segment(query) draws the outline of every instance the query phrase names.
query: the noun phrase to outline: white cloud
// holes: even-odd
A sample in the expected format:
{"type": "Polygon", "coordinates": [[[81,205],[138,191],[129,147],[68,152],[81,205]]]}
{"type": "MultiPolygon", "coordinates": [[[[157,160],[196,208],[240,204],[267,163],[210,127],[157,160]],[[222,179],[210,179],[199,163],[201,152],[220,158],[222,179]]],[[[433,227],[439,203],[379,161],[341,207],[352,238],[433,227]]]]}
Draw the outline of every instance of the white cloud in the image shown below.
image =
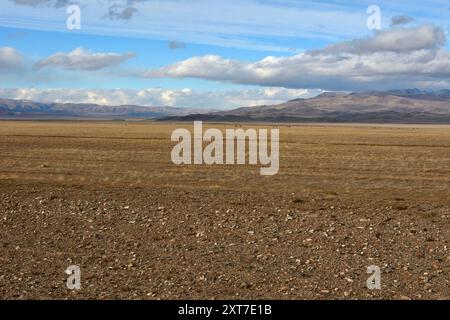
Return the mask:
{"type": "Polygon", "coordinates": [[[334,53],[357,53],[355,54],[382,52],[387,52],[391,51],[396,52],[404,52],[422,50],[433,49],[441,47],[445,44],[446,40],[445,32],[442,29],[432,25],[426,25],[415,28],[405,29],[393,29],[376,33],[373,37],[365,39],[359,39],[351,41],[338,43],[339,44],[332,45],[323,50],[319,50],[319,52],[334,53]]]}
{"type": "Polygon", "coordinates": [[[26,88],[22,89],[0,89],[0,97],[4,98],[30,100],[40,102],[77,103],[91,103],[105,105],[132,105],[155,106],[170,106],[192,108],[201,108],[228,109],[249,106],[275,104],[298,98],[307,98],[315,96],[323,92],[321,90],[266,88],[247,89],[223,91],[198,91],[190,89],[182,89],[174,90],[158,88],[152,88],[140,90],[116,89],[43,89],[26,88]]]}
{"type": "Polygon", "coordinates": [[[114,53],[94,53],[79,47],[68,53],[62,52],[56,53],[46,58],[35,63],[33,67],[37,69],[48,67],[55,67],[72,70],[82,70],[93,71],[109,67],[118,65],[136,56],[135,53],[130,53],[132,52],[122,54],[114,53]]]}
{"type": "Polygon", "coordinates": [[[450,81],[450,53],[443,47],[446,39],[442,30],[432,26],[423,26],[419,28],[390,30],[376,34],[371,38],[337,44],[324,49],[301,53],[290,57],[274,57],[270,56],[256,62],[249,62],[227,59],[220,56],[212,55],[194,57],[164,67],[143,72],[140,76],[150,78],[194,78],[243,84],[291,88],[321,88],[327,90],[338,90],[387,89],[424,85],[429,88],[436,84],[448,86],[450,81]]]}
{"type": "Polygon", "coordinates": [[[19,68],[22,66],[24,59],[21,53],[15,49],[10,47],[0,47],[0,70],[10,70],[19,68]]]}

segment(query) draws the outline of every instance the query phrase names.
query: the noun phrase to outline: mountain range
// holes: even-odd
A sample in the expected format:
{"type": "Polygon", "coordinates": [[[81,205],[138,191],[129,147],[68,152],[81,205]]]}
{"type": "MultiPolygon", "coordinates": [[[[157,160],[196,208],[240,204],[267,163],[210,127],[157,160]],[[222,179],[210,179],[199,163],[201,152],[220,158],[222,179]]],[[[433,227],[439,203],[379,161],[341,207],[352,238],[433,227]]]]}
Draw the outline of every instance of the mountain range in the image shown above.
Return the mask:
{"type": "Polygon", "coordinates": [[[377,91],[353,93],[331,92],[324,93],[316,97],[308,99],[296,99],[281,104],[239,108],[234,110],[215,112],[204,114],[193,114],[185,116],[168,117],[163,120],[178,121],[188,121],[197,120],[218,122],[222,121],[261,122],[304,122],[371,123],[431,123],[450,124],[450,90],[444,90],[432,92],[421,91],[417,89],[410,89],[406,90],[395,90],[384,92],[377,91]]]}
{"type": "Polygon", "coordinates": [[[73,103],[45,103],[26,100],[0,99],[0,118],[17,119],[100,119],[104,120],[125,119],[155,119],[173,116],[179,116],[188,115],[194,113],[209,112],[213,110],[178,108],[167,106],[156,106],[148,107],[144,106],[128,105],[113,106],[93,104],[73,103]]]}
{"type": "Polygon", "coordinates": [[[153,119],[164,121],[191,121],[196,120],[220,122],[311,122],[374,123],[425,123],[450,124],[450,90],[444,90],[431,92],[414,89],[407,90],[373,91],[352,93],[336,92],[327,92],[313,98],[305,99],[295,99],[281,104],[245,107],[227,111],[216,111],[201,109],[189,109],[164,106],[152,107],[130,105],[110,106],[93,104],[59,103],[44,103],[22,100],[0,99],[0,118],[27,119],[153,119]]]}

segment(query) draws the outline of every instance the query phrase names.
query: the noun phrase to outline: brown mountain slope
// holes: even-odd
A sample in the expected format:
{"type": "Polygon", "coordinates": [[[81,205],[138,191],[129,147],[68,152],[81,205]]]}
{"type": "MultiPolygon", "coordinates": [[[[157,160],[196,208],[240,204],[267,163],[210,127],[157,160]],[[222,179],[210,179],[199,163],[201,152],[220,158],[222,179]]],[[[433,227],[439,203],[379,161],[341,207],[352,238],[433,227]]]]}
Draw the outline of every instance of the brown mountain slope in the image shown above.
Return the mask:
{"type": "MultiPolygon", "coordinates": [[[[150,119],[172,116],[180,116],[202,111],[201,110],[169,107],[165,106],[151,106],[153,107],[129,105],[111,106],[92,104],[60,103],[49,103],[35,102],[27,100],[22,100],[0,99],[0,116],[4,118],[60,118],[81,118],[104,119],[136,118],[141,119],[149,118],[150,119]]],[[[208,112],[207,109],[202,112],[208,112]]]]}
{"type": "Polygon", "coordinates": [[[436,93],[402,91],[380,92],[350,93],[325,93],[312,99],[297,99],[276,105],[241,108],[229,111],[218,112],[200,115],[192,115],[180,117],[171,117],[167,120],[191,121],[196,119],[207,121],[258,121],[315,122],[337,122],[414,123],[450,123],[450,90],[444,90],[436,93]]]}

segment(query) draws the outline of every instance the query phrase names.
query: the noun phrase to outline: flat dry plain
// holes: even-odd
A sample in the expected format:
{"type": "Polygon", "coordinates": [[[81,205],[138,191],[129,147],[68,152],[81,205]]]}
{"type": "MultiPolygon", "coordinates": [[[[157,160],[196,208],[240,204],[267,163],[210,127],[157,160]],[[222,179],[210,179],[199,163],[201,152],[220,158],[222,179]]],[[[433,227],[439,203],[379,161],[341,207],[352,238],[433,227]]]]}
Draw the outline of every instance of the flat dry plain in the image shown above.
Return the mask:
{"type": "MultiPolygon", "coordinates": [[[[171,163],[171,132],[178,127],[192,128],[192,124],[104,122],[2,122],[0,127],[0,298],[13,299],[92,298],[159,299],[229,298],[314,299],[450,299],[450,127],[261,125],[261,127],[280,127],[280,173],[275,176],[259,176],[259,166],[177,166],[171,163]],[[82,290],[67,290],[65,269],[71,265],[80,265],[82,290]],[[371,264],[381,267],[381,290],[370,290],[366,287],[367,269],[371,264]]],[[[215,124],[219,128],[234,128],[236,124],[215,124]]]]}

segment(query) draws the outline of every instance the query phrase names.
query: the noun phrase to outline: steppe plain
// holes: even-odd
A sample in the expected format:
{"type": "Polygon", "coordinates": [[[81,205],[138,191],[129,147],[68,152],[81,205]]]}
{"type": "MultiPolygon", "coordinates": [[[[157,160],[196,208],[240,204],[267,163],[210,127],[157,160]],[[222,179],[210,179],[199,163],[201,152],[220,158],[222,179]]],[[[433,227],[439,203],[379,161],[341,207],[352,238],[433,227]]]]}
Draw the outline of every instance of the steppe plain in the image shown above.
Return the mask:
{"type": "Polygon", "coordinates": [[[280,128],[280,170],[276,176],[260,176],[258,166],[176,166],[171,162],[170,153],[175,143],[169,140],[175,128],[192,128],[192,123],[125,122],[0,121],[0,299],[336,299],[450,299],[450,126],[235,124],[204,124],[219,129],[241,127],[280,128]],[[80,265],[82,290],[67,290],[65,269],[71,265],[80,265]],[[366,285],[367,269],[371,264],[381,267],[382,290],[369,290],[366,285]]]}

